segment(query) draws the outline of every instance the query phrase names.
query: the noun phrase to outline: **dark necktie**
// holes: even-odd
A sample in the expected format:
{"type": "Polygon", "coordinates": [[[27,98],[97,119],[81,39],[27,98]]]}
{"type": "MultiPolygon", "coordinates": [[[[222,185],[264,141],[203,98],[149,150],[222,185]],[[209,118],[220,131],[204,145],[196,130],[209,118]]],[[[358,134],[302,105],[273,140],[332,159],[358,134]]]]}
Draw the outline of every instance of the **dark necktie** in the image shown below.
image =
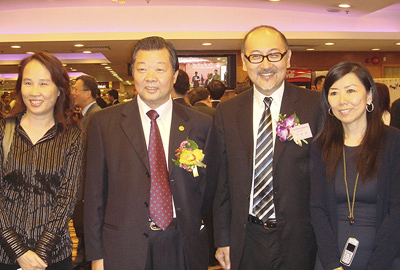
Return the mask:
{"type": "Polygon", "coordinates": [[[173,217],[172,204],[172,196],[169,183],[169,179],[166,161],[165,154],[159,129],[156,120],[159,116],[155,110],[151,110],[147,112],[147,116],[151,119],[151,124],[149,141],[148,152],[150,167],[151,182],[150,197],[150,218],[155,224],[163,230],[165,230],[171,222],[173,217]]]}
{"type": "Polygon", "coordinates": [[[267,97],[264,100],[265,108],[259,125],[257,139],[255,161],[254,183],[253,206],[254,214],[261,220],[265,222],[274,212],[273,197],[273,185],[272,181],[273,165],[273,142],[272,119],[270,110],[270,106],[273,98],[267,97]]]}

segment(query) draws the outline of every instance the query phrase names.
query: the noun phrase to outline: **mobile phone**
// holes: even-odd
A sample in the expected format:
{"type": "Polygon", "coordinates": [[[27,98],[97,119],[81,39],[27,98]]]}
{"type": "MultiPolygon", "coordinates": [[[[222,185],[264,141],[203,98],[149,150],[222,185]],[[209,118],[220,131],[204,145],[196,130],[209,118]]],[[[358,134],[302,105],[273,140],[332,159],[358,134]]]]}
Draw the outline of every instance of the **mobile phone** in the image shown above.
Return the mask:
{"type": "Polygon", "coordinates": [[[343,265],[350,266],[355,256],[357,249],[359,245],[359,241],[357,239],[353,238],[350,237],[347,241],[344,247],[342,255],[340,261],[343,265]]]}

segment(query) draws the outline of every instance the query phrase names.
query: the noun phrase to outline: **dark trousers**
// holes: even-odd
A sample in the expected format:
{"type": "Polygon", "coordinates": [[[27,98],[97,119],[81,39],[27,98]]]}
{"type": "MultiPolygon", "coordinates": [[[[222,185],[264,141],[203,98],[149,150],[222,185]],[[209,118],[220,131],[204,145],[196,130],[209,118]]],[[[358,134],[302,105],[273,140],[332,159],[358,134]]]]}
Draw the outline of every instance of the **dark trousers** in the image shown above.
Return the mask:
{"type": "Polygon", "coordinates": [[[169,270],[173,269],[186,270],[188,269],[186,264],[182,242],[179,231],[177,227],[166,228],[165,232],[161,230],[155,231],[149,230],[147,258],[145,270],[169,270]]]}
{"type": "MultiPolygon", "coordinates": [[[[61,261],[48,266],[46,269],[47,270],[71,270],[72,268],[72,257],[70,256],[65,259],[61,261]]],[[[0,270],[16,270],[21,267],[17,265],[13,265],[1,264],[0,262],[0,270]]]]}
{"type": "Polygon", "coordinates": [[[284,269],[283,267],[282,258],[280,254],[280,250],[278,241],[278,237],[276,229],[266,229],[261,225],[248,222],[246,232],[245,245],[239,268],[241,270],[253,270],[257,269],[268,270],[280,270],[284,269]]]}

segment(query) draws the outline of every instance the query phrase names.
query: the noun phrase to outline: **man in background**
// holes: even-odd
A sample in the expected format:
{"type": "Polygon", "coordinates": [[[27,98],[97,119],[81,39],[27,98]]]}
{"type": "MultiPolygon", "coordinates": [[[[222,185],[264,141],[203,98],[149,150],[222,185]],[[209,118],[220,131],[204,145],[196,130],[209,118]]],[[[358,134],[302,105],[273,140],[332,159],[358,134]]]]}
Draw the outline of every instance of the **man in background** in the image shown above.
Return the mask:
{"type": "Polygon", "coordinates": [[[195,74],[192,78],[193,88],[195,88],[199,87],[200,79],[199,75],[198,77],[198,73],[199,72],[195,71],[195,74]]]}
{"type": "Polygon", "coordinates": [[[220,99],[221,99],[225,92],[226,87],[225,86],[221,81],[217,80],[212,80],[207,86],[207,88],[211,95],[211,99],[212,107],[215,108],[216,108],[219,103],[221,102],[220,99]]]}
{"type": "Polygon", "coordinates": [[[108,106],[112,106],[118,104],[119,104],[119,99],[118,101],[119,95],[119,94],[117,90],[113,89],[107,92],[107,93],[109,101],[110,102],[108,106]]]}
{"type": "Polygon", "coordinates": [[[218,74],[218,70],[216,68],[214,71],[214,76],[213,74],[212,80],[221,80],[221,76],[218,74]]]}
{"type": "MultiPolygon", "coordinates": [[[[81,121],[83,128],[85,139],[85,149],[87,145],[87,138],[90,131],[90,126],[94,114],[102,109],[96,104],[96,96],[98,89],[98,85],[96,79],[87,75],[83,75],[78,77],[72,90],[72,94],[74,102],[74,106],[81,109],[82,116],[81,121]]],[[[84,203],[83,198],[85,178],[85,171],[82,175],[81,183],[78,191],[77,200],[72,219],[73,221],[76,234],[79,240],[77,251],[77,256],[74,262],[74,269],[90,269],[90,265],[85,261],[84,242],[83,215],[83,205],[84,203]]],[[[86,150],[85,155],[84,161],[86,161],[86,150]]]]}
{"type": "Polygon", "coordinates": [[[190,102],[190,103],[194,108],[200,112],[207,114],[215,118],[215,108],[212,107],[211,98],[210,92],[205,88],[201,87],[199,87],[192,90],[188,93],[188,98],[190,102]]]}
{"type": "Polygon", "coordinates": [[[96,96],[96,102],[100,108],[101,106],[102,110],[103,108],[107,107],[107,105],[106,100],[105,102],[103,98],[101,98],[101,93],[100,89],[97,89],[96,96]]]}
{"type": "Polygon", "coordinates": [[[173,101],[186,106],[189,107],[191,106],[185,101],[186,92],[187,93],[190,87],[189,77],[187,73],[179,68],[178,73],[178,75],[171,94],[173,101]]]}
{"type": "Polygon", "coordinates": [[[325,79],[325,76],[321,75],[321,76],[316,77],[314,81],[315,90],[319,92],[322,92],[325,79]]]}

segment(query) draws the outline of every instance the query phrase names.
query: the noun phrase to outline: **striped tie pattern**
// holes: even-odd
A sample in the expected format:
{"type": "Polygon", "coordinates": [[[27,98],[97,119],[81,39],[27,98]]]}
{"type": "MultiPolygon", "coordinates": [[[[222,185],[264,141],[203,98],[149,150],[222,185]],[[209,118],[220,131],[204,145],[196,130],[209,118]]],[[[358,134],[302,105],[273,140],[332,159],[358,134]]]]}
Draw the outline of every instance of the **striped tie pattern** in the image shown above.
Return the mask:
{"type": "Polygon", "coordinates": [[[161,136],[156,120],[159,116],[155,110],[151,110],[146,113],[151,120],[151,125],[149,141],[148,152],[150,167],[151,184],[150,193],[150,218],[155,224],[163,230],[167,228],[173,219],[172,200],[172,195],[169,182],[168,170],[167,169],[165,154],[163,147],[161,136]]]}
{"type": "Polygon", "coordinates": [[[272,119],[270,110],[270,106],[272,102],[272,98],[266,96],[264,100],[265,108],[259,125],[257,139],[255,160],[254,183],[253,206],[254,215],[264,222],[274,213],[273,194],[273,185],[272,181],[273,165],[273,142],[272,119]]]}

